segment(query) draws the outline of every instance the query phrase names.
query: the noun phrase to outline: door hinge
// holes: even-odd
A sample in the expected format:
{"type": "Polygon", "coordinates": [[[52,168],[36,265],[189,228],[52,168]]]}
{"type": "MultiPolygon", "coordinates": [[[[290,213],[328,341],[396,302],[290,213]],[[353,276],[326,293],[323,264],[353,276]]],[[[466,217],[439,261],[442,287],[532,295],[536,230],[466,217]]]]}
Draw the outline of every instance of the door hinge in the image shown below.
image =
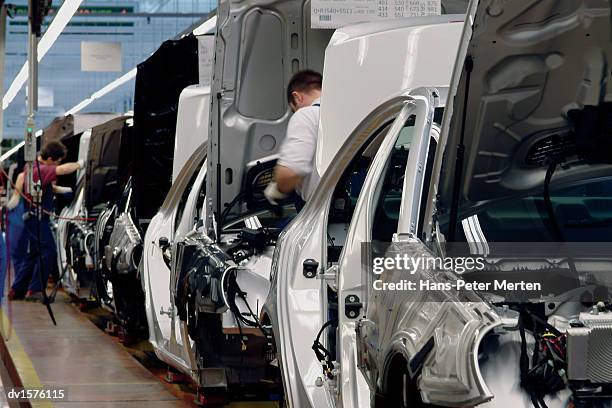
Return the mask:
{"type": "Polygon", "coordinates": [[[338,272],[338,265],[334,265],[322,272],[317,275],[317,278],[320,279],[326,280],[326,281],[335,285],[337,280],[338,272]]]}

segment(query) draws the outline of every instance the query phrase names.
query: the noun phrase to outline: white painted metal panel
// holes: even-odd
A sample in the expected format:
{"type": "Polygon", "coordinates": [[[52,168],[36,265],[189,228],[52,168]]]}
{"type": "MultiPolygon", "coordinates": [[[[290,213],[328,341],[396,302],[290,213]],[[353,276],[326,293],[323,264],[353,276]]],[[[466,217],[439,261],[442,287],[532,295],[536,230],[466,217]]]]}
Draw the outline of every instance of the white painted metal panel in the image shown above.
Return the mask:
{"type": "Polygon", "coordinates": [[[361,24],[336,30],[326,51],[321,104],[321,114],[316,158],[318,174],[323,174],[346,139],[365,116],[382,103],[401,91],[421,86],[431,86],[448,87],[458,47],[464,16],[446,15],[393,21],[361,24]]]}
{"type": "Polygon", "coordinates": [[[179,98],[175,143],[172,179],[173,183],[181,169],[196,149],[199,146],[207,141],[208,137],[209,112],[210,108],[210,86],[193,85],[188,87],[183,90],[179,98]]]}

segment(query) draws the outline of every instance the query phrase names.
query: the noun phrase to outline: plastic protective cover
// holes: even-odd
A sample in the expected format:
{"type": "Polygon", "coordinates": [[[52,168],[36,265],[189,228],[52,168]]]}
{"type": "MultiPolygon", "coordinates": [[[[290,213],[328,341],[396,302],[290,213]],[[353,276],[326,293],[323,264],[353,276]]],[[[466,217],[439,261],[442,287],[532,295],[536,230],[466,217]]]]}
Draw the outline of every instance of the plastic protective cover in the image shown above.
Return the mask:
{"type": "Polygon", "coordinates": [[[198,58],[197,51],[198,43],[195,36],[189,35],[178,40],[169,40],[163,43],[155,53],[137,67],[134,107],[134,143],[135,165],[134,174],[135,200],[138,216],[145,219],[151,219],[160,207],[171,185],[173,157],[179,95],[185,87],[198,83],[198,58]]]}
{"type": "Polygon", "coordinates": [[[130,142],[131,128],[125,124],[128,117],[120,117],[93,128],[89,146],[88,160],[86,170],[86,193],[85,200],[88,211],[90,214],[95,206],[115,200],[126,182],[130,158],[126,157],[131,149],[130,142]]]}

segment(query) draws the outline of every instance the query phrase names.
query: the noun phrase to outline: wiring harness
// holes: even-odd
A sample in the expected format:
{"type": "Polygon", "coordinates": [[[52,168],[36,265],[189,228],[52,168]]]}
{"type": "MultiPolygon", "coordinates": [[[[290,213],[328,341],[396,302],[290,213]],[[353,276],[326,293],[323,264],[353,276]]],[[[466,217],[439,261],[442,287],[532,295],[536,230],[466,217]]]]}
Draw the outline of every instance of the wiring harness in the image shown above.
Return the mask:
{"type": "Polygon", "coordinates": [[[327,328],[331,327],[336,328],[338,324],[338,320],[329,320],[322,326],[317,335],[313,343],[312,348],[318,360],[322,364],[324,373],[329,379],[333,378],[334,363],[333,365],[334,357],[330,351],[325,347],[321,341],[321,337],[327,328]]]}
{"type": "Polygon", "coordinates": [[[522,388],[528,393],[535,408],[548,408],[543,398],[547,395],[552,395],[566,388],[567,378],[566,347],[566,335],[561,332],[531,311],[526,306],[520,310],[518,325],[521,341],[520,369],[521,383],[522,388]],[[530,364],[527,348],[526,332],[530,331],[535,340],[530,364]]]}

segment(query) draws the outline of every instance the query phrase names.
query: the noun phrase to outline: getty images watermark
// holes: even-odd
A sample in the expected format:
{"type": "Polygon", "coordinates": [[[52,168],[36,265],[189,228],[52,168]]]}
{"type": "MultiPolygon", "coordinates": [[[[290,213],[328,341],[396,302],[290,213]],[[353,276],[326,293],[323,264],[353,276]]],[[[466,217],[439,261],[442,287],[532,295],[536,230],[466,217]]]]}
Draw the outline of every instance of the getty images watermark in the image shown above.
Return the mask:
{"type": "Polygon", "coordinates": [[[65,388],[57,387],[10,387],[4,389],[8,401],[11,402],[47,401],[67,401],[67,392],[65,388]]]}
{"type": "Polygon", "coordinates": [[[394,243],[370,242],[362,245],[362,272],[369,287],[375,291],[385,291],[406,292],[406,296],[417,296],[419,301],[430,301],[437,302],[457,299],[456,295],[467,294],[474,291],[512,302],[521,302],[558,295],[581,288],[581,300],[588,301],[589,296],[597,297],[604,291],[612,294],[612,246],[607,243],[545,243],[535,242],[513,243],[488,243],[484,246],[465,243],[456,243],[441,245],[433,250],[421,243],[405,242],[394,243]]]}
{"type": "MultiPolygon", "coordinates": [[[[396,254],[391,257],[374,257],[372,270],[375,275],[380,275],[389,270],[398,271],[414,275],[420,270],[437,271],[452,271],[459,276],[484,271],[486,267],[486,261],[484,257],[440,257],[420,255],[415,257],[407,254],[396,254]]],[[[518,282],[513,282],[506,279],[494,279],[489,282],[459,278],[455,280],[439,281],[425,278],[416,280],[402,279],[398,281],[386,282],[380,279],[373,280],[373,290],[441,291],[458,290],[507,291],[519,290],[524,291],[542,291],[542,283],[522,280],[518,282]]]]}

